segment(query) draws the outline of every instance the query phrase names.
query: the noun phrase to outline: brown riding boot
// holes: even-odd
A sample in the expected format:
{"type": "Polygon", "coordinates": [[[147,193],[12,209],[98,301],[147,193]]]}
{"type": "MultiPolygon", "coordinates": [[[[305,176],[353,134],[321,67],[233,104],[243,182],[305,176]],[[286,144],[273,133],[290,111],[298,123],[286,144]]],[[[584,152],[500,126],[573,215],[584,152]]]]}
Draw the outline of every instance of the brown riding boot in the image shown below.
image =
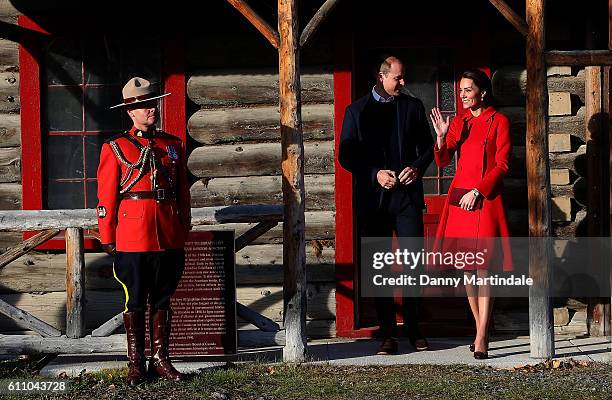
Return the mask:
{"type": "Polygon", "coordinates": [[[143,310],[138,312],[127,312],[123,313],[124,324],[127,338],[128,362],[128,372],[127,381],[130,386],[135,386],[144,381],[146,371],[144,350],[145,346],[145,314],[143,310]]]}
{"type": "Polygon", "coordinates": [[[171,318],[172,312],[169,310],[157,310],[155,313],[151,312],[149,317],[150,323],[151,351],[151,357],[149,364],[148,372],[150,377],[160,376],[165,379],[170,380],[179,381],[183,380],[184,376],[174,368],[170,361],[168,352],[169,344],[169,339],[171,327],[171,318]]]}

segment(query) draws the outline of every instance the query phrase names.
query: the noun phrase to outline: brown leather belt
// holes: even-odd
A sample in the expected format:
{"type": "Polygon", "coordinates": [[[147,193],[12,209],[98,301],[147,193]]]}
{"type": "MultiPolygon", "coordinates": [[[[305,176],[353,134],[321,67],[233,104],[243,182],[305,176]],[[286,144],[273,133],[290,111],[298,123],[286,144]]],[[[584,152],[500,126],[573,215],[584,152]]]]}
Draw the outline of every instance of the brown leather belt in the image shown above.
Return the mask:
{"type": "Polygon", "coordinates": [[[152,199],[159,201],[168,200],[173,200],[177,197],[174,189],[167,189],[161,188],[153,191],[137,191],[124,193],[121,195],[121,199],[133,200],[152,199]]]}

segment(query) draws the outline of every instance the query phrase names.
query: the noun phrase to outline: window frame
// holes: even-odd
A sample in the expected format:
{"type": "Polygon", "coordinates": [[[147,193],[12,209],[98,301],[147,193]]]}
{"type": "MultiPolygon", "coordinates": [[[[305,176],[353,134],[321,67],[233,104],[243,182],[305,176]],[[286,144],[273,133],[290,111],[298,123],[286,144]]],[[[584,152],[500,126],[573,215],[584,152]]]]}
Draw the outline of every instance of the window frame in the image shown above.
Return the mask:
{"type": "MultiPolygon", "coordinates": [[[[41,81],[41,70],[44,66],[40,60],[44,60],[44,51],[42,37],[49,37],[53,35],[43,28],[31,18],[23,15],[18,17],[18,25],[32,34],[25,35],[19,46],[20,88],[20,97],[22,185],[22,210],[43,210],[43,179],[44,157],[42,145],[42,106],[41,101],[42,85],[46,83],[41,81]]],[[[161,60],[162,90],[173,95],[163,98],[162,117],[162,129],[177,136],[186,144],[186,89],[185,66],[184,35],[179,32],[162,36],[160,45],[161,49],[161,60]]],[[[65,248],[65,242],[59,236],[36,248],[40,250],[57,250],[65,248]]],[[[85,240],[86,249],[99,249],[99,244],[92,235],[86,235],[85,240]]],[[[24,232],[24,239],[31,237],[36,232],[24,232]]]]}

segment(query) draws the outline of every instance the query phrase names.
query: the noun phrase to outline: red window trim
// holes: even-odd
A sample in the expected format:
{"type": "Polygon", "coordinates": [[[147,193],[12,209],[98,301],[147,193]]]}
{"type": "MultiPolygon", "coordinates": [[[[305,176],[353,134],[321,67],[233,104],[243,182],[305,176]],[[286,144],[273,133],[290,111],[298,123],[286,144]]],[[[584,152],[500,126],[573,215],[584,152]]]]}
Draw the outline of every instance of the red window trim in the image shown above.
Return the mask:
{"type": "MultiPolygon", "coordinates": [[[[37,35],[24,35],[24,39],[19,46],[20,86],[21,147],[22,173],[22,210],[41,210],[43,205],[42,162],[41,100],[40,63],[42,53],[37,36],[50,34],[28,16],[19,16],[18,21],[19,26],[37,35]]],[[[162,109],[163,117],[163,124],[162,129],[178,137],[186,144],[186,85],[185,70],[184,37],[182,33],[175,33],[162,39],[162,73],[164,90],[173,94],[165,98],[162,109]]],[[[52,250],[64,248],[64,240],[54,239],[38,247],[37,250],[52,250]]],[[[85,243],[87,249],[92,249],[98,246],[98,242],[91,238],[86,238],[85,243]]],[[[24,239],[33,236],[33,232],[24,232],[24,239]]]]}

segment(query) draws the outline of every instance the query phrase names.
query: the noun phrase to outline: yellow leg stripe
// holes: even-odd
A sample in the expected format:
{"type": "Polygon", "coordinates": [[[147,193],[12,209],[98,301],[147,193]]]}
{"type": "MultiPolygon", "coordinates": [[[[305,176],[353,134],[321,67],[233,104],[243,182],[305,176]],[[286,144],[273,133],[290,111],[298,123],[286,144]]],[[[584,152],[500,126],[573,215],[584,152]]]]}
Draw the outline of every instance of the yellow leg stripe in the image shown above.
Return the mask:
{"type": "Polygon", "coordinates": [[[128,305],[129,295],[128,290],[125,284],[117,277],[114,266],[114,261],[113,263],[113,275],[116,280],[120,283],[124,290],[125,296],[125,303],[124,313],[128,311],[128,310],[127,303],[128,305]]]}

